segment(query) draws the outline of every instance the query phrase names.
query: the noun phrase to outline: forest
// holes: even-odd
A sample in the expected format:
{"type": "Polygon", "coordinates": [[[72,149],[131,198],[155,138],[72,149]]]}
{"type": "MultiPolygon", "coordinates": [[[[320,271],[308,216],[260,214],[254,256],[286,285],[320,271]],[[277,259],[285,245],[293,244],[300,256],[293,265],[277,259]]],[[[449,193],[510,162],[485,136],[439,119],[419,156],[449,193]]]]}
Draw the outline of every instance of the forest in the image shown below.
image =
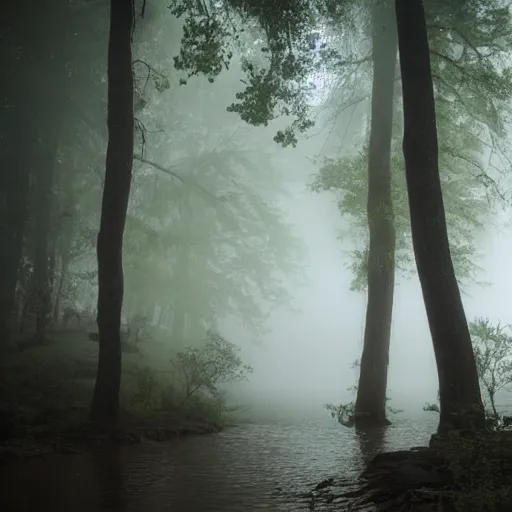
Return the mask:
{"type": "MultiPolygon", "coordinates": [[[[313,200],[334,206],[338,231],[328,232],[339,251],[336,262],[351,278],[335,285],[364,300],[362,339],[350,341],[357,353],[354,399],[319,405],[323,415],[335,418],[328,428],[378,442],[355,488],[334,494],[337,478],[322,480],[308,496],[311,504],[336,506],[332,510],[443,510],[509,510],[512,503],[512,412],[500,407],[500,396],[512,383],[512,330],[506,320],[467,315],[465,293],[485,286],[479,251],[502,218],[510,219],[512,79],[512,12],[508,0],[318,0],[218,0],[54,0],[50,2],[10,1],[0,19],[1,91],[0,146],[0,461],[10,464],[37,455],[89,450],[102,444],[128,445],[194,434],[212,434],[247,422],[244,391],[258,372],[247,350],[263,351],[275,311],[292,311],[299,317],[309,314],[295,307],[298,292],[315,286],[307,244],[291,217],[301,209],[320,223],[332,221],[307,209],[313,200]],[[438,424],[425,447],[390,451],[383,439],[402,414],[390,405],[389,369],[399,286],[417,279],[434,359],[438,401],[422,406],[438,424]]],[[[340,375],[351,368],[345,360],[337,362],[340,375]]],[[[419,337],[412,322],[409,337],[419,337]]],[[[344,315],[344,303],[332,307],[344,315]]]]}

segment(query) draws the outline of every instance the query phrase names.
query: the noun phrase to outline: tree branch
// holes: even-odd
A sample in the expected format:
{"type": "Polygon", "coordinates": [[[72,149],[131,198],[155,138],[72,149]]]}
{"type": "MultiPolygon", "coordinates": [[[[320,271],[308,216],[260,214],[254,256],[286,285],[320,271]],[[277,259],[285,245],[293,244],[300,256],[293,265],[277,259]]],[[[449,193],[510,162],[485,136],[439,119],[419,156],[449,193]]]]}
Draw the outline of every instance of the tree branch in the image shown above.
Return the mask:
{"type": "Polygon", "coordinates": [[[149,165],[160,171],[165,174],[171,176],[180,181],[184,184],[196,189],[201,194],[217,201],[223,201],[223,198],[218,197],[212,194],[208,191],[198,184],[191,181],[177,173],[175,170],[167,168],[156,162],[149,160],[138,154],[134,154],[133,159],[138,161],[144,164],[149,165]]]}

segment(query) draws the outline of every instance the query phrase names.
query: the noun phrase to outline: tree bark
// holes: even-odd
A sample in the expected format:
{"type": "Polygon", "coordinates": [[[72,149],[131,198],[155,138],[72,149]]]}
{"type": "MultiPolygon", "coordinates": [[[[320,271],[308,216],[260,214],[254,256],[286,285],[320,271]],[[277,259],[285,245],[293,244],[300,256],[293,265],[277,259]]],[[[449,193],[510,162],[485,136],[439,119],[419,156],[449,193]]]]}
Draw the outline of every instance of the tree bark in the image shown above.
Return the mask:
{"type": "Polygon", "coordinates": [[[470,429],[485,429],[485,417],[479,385],[477,371],[467,323],[450,251],[438,164],[438,146],[434,97],[425,14],[422,0],[395,0],[403,94],[404,120],[404,133],[403,146],[414,252],[434,348],[439,378],[440,400],[440,418],[438,433],[443,434],[451,430],[470,429]]]}
{"type": "Polygon", "coordinates": [[[354,420],[356,428],[364,428],[389,424],[386,415],[386,394],[395,274],[395,233],[391,183],[390,159],[393,119],[393,102],[396,66],[397,45],[396,20],[392,0],[376,0],[372,12],[373,47],[372,51],[373,65],[372,109],[369,147],[367,211],[369,228],[368,285],[368,297],[363,349],[361,361],[354,420]]]}
{"type": "Polygon", "coordinates": [[[121,376],[121,346],[120,327],[124,285],[122,253],[124,232],[132,175],[134,123],[133,108],[133,83],[131,42],[133,23],[132,0],[111,0],[109,45],[108,56],[108,142],[100,228],[97,244],[98,276],[99,287],[98,302],[99,355],[97,377],[91,406],[90,417],[94,423],[104,426],[116,424],[119,417],[119,396],[121,376]]]}

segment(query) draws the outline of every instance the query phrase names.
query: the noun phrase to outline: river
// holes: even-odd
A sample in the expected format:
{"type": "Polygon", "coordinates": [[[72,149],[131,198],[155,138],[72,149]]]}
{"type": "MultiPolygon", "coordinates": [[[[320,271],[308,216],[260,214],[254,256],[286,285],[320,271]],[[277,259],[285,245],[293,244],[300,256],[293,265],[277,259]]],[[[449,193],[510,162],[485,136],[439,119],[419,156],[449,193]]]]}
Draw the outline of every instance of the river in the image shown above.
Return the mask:
{"type": "MultiPolygon", "coordinates": [[[[112,448],[103,452],[56,456],[13,463],[0,468],[0,511],[10,512],[48,510],[54,512],[167,512],[221,511],[236,512],[265,510],[298,512],[311,510],[308,498],[303,495],[321,480],[331,477],[351,480],[361,471],[364,459],[376,450],[380,440],[384,450],[406,448],[426,444],[436,427],[437,414],[426,413],[415,418],[396,417],[382,439],[362,442],[353,431],[337,424],[328,417],[290,422],[251,423],[229,428],[216,435],[191,437],[167,443],[144,443],[130,447],[112,448]]],[[[341,503],[317,506],[314,510],[347,510],[341,503]]]]}

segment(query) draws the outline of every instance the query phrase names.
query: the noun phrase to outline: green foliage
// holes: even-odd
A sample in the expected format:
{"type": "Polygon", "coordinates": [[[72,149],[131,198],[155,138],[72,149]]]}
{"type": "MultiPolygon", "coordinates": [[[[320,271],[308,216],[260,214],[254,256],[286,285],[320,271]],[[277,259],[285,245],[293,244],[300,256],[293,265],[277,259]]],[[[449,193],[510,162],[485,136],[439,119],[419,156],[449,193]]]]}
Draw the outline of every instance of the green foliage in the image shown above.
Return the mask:
{"type": "MultiPolygon", "coordinates": [[[[228,111],[238,113],[243,121],[256,126],[265,126],[272,120],[281,115],[294,117],[291,126],[278,132],[274,140],[284,146],[297,144],[297,135],[313,126],[308,101],[314,88],[310,72],[322,62],[317,52],[313,52],[311,46],[312,33],[318,14],[314,4],[300,0],[289,1],[281,9],[279,4],[267,0],[252,2],[233,0],[207,4],[193,0],[174,0],[170,6],[172,14],[184,21],[180,53],[175,59],[175,68],[185,72],[188,77],[203,74],[212,82],[224,68],[228,69],[236,50],[245,79],[246,89],[236,94],[236,101],[228,107],[228,111]],[[248,43],[244,48],[244,42],[248,40],[253,43],[261,38],[265,41],[252,49],[248,43]]],[[[182,79],[180,83],[185,84],[187,79],[182,79]]]]}
{"type": "Polygon", "coordinates": [[[440,407],[438,403],[427,403],[423,406],[423,410],[426,412],[433,412],[440,413],[440,407]]]}
{"type": "Polygon", "coordinates": [[[354,401],[344,404],[325,404],[325,408],[330,412],[332,418],[337,420],[340,424],[346,427],[350,428],[354,426],[354,419],[355,403],[354,401]]]}
{"type": "MultiPolygon", "coordinates": [[[[505,199],[499,188],[497,167],[500,158],[509,167],[505,126],[510,118],[510,98],[512,94],[511,73],[507,55],[512,36],[508,10],[495,1],[485,3],[475,2],[463,9],[455,2],[441,2],[434,0],[426,3],[438,126],[439,160],[452,255],[459,281],[475,280],[480,269],[475,262],[475,249],[472,242],[493,210],[494,199],[505,199]]],[[[350,237],[361,242],[352,253],[350,267],[353,273],[352,289],[364,290],[366,286],[368,232],[366,215],[368,144],[366,132],[358,141],[362,149],[359,153],[324,159],[319,172],[311,186],[314,191],[329,191],[336,194],[340,214],[349,220],[351,226],[350,237]]],[[[396,252],[396,266],[402,273],[411,274],[414,266],[401,142],[403,129],[400,98],[396,98],[391,161],[393,175],[392,187],[397,241],[396,252]]],[[[357,70],[360,97],[371,96],[371,82],[364,79],[371,74],[369,62],[361,64],[357,70]]],[[[340,112],[346,100],[345,88],[335,88],[333,92],[334,111],[340,112]]]]}
{"type": "Polygon", "coordinates": [[[512,383],[512,337],[510,333],[510,326],[503,326],[499,323],[494,326],[488,319],[478,318],[469,324],[476,364],[479,378],[489,400],[493,414],[497,415],[495,400],[495,396],[497,392],[512,383]]]}
{"type": "Polygon", "coordinates": [[[437,398],[437,402],[433,403],[426,403],[423,408],[424,411],[429,412],[433,412],[440,413],[440,392],[438,389],[437,398]]]}
{"type": "MultiPolygon", "coordinates": [[[[454,127],[452,123],[438,124],[439,138],[445,145],[440,148],[441,179],[453,260],[458,279],[462,281],[467,279],[476,280],[480,269],[474,261],[476,254],[472,241],[477,233],[482,231],[485,220],[493,209],[488,199],[488,192],[479,177],[468,171],[465,161],[460,154],[470,153],[481,147],[467,126],[454,127]]],[[[310,187],[315,192],[328,191],[336,194],[338,207],[343,217],[349,219],[350,227],[349,235],[352,240],[361,240],[359,247],[352,251],[350,266],[353,273],[352,289],[363,291],[366,287],[368,248],[367,201],[367,180],[368,144],[364,143],[362,152],[356,155],[337,158],[325,158],[310,187]]],[[[392,175],[392,196],[394,208],[394,221],[396,232],[396,267],[405,275],[411,275],[414,270],[414,257],[410,227],[409,210],[401,143],[402,132],[399,114],[400,110],[397,104],[391,157],[392,175]]]]}
{"type": "MultiPolygon", "coordinates": [[[[291,127],[276,136],[276,142],[296,145],[296,134],[311,127],[308,102],[311,91],[311,76],[321,68],[338,73],[352,61],[345,43],[342,54],[334,50],[348,32],[353,40],[367,35],[371,2],[334,2],[330,0],[311,2],[296,0],[281,3],[268,0],[226,0],[214,3],[191,0],[174,0],[170,6],[172,14],[184,20],[184,32],[180,53],[175,60],[175,67],[190,76],[204,73],[211,82],[237,56],[246,75],[246,89],[237,96],[238,102],[229,107],[250,124],[265,125],[279,114],[295,116],[295,120],[291,127]],[[319,27],[329,31],[329,47],[315,53],[311,44],[319,27]],[[261,39],[265,41],[253,50],[250,44],[261,39]],[[260,64],[266,56],[267,63],[260,64]]],[[[512,41],[508,8],[499,1],[461,3],[432,0],[426,3],[433,72],[437,95],[450,103],[462,105],[474,123],[489,128],[494,134],[503,133],[505,108],[509,111],[508,101],[512,77],[506,55],[512,41]]],[[[452,118],[457,123],[462,116],[452,118]]]]}
{"type": "Polygon", "coordinates": [[[510,111],[509,100],[512,87],[510,63],[508,61],[508,49],[512,41],[509,7],[499,0],[481,1],[473,1],[460,6],[454,6],[453,2],[442,2],[434,0],[427,10],[427,22],[429,26],[429,40],[432,58],[432,71],[436,86],[438,96],[458,109],[457,121],[463,115],[463,122],[469,120],[488,129],[497,135],[503,135],[507,117],[510,111]]]}
{"type": "Polygon", "coordinates": [[[137,407],[141,407],[145,411],[157,410],[162,406],[161,397],[161,386],[153,371],[150,367],[146,366],[137,368],[135,375],[135,390],[131,398],[132,403],[137,407]]]}
{"type": "Polygon", "coordinates": [[[131,409],[147,414],[160,412],[186,414],[195,418],[219,423],[224,415],[233,409],[226,406],[226,392],[222,389],[223,385],[245,381],[253,371],[251,367],[244,364],[240,356],[238,347],[213,331],[208,331],[203,345],[199,348],[188,348],[178,353],[171,359],[169,370],[159,375],[149,366],[138,367],[134,376],[132,391],[129,395],[131,409]]]}
{"type": "Polygon", "coordinates": [[[212,397],[219,400],[223,395],[221,385],[245,381],[253,370],[250,366],[243,363],[239,353],[239,348],[215,332],[209,330],[207,334],[205,344],[201,349],[191,348],[177,354],[176,360],[181,377],[181,384],[183,388],[183,405],[195,394],[207,393],[212,397]]]}

